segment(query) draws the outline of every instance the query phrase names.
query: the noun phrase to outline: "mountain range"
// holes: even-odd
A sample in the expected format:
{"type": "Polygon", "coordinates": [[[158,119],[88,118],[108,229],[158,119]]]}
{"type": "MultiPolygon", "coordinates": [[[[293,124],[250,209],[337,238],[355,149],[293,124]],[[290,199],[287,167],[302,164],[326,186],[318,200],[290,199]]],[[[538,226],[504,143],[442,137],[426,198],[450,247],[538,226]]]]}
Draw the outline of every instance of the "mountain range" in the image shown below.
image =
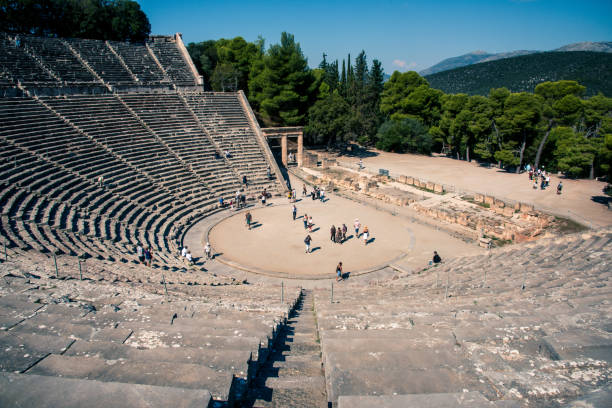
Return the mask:
{"type": "MultiPolygon", "coordinates": [[[[475,51],[460,56],[448,58],[430,67],[419,72],[420,75],[425,76],[452,69],[479,63],[488,62],[502,59],[544,52],[550,52],[548,51],[524,50],[516,50],[516,51],[497,53],[489,53],[485,51],[475,51]]],[[[550,51],[555,52],[580,51],[588,51],[612,53],[612,42],[579,42],[560,47],[550,51]]]]}

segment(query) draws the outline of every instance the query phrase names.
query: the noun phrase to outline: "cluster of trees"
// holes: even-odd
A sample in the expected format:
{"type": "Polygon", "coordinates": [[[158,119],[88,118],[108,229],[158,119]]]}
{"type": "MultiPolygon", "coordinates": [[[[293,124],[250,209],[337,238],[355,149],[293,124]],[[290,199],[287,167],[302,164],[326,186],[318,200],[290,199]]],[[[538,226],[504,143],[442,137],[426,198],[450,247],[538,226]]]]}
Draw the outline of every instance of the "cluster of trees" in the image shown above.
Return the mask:
{"type": "Polygon", "coordinates": [[[325,54],[317,68],[311,70],[292,34],[282,33],[280,43],[272,45],[266,51],[262,38],[251,44],[240,37],[188,44],[188,48],[209,89],[220,91],[241,89],[245,91],[261,123],[265,126],[305,126],[308,143],[328,146],[353,142],[390,151],[429,154],[433,151],[441,151],[459,159],[498,163],[502,167],[519,170],[528,163],[552,170],[560,170],[573,177],[593,176],[599,174],[610,174],[612,157],[612,100],[600,94],[585,99],[586,88],[575,81],[543,82],[532,92],[511,93],[507,88],[491,89],[488,95],[447,94],[431,87],[427,80],[414,72],[394,72],[386,83],[381,63],[375,58],[370,65],[363,50],[352,62],[350,54],[346,60],[329,62],[325,54]]]}
{"type": "Polygon", "coordinates": [[[52,36],[138,42],[143,41],[149,36],[151,28],[148,18],[136,1],[127,0],[3,0],[0,3],[0,30],[12,33],[23,33],[41,36],[52,36]]]}
{"type": "Polygon", "coordinates": [[[381,100],[381,110],[393,121],[416,120],[426,127],[434,150],[445,152],[459,159],[469,160],[476,159],[485,162],[497,162],[500,166],[519,170],[528,163],[552,170],[559,170],[573,177],[594,176],[598,174],[606,174],[610,177],[612,158],[612,99],[600,94],[584,99],[586,88],[575,81],[544,82],[536,86],[534,93],[512,93],[505,88],[491,89],[488,96],[457,94],[446,94],[430,87],[426,80],[414,72],[400,73],[396,72],[385,85],[381,100]]]}

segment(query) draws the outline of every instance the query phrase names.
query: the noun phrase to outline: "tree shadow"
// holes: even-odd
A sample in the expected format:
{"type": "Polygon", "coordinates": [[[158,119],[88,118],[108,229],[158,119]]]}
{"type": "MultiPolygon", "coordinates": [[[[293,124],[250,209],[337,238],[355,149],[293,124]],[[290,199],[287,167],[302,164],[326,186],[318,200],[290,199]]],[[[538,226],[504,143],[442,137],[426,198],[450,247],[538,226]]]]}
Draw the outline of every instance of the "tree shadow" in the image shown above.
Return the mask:
{"type": "Polygon", "coordinates": [[[612,200],[612,198],[607,196],[592,196],[591,199],[594,202],[604,205],[609,209],[610,207],[610,203],[612,200]]]}
{"type": "Polygon", "coordinates": [[[312,248],[310,252],[311,252],[311,253],[319,250],[322,248],[319,246],[312,248]]]}

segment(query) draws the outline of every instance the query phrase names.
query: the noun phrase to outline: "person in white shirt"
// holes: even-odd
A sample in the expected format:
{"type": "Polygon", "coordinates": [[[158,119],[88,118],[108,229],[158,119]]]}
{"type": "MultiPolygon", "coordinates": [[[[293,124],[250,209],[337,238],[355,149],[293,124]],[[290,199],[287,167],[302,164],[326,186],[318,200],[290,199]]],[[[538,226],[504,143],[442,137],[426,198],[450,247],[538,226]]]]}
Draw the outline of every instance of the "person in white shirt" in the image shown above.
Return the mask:
{"type": "Polygon", "coordinates": [[[188,249],[186,245],[185,248],[184,246],[181,252],[181,256],[186,257],[188,252],[188,249]]]}
{"type": "Polygon", "coordinates": [[[207,242],[204,249],[205,250],[206,258],[209,259],[210,259],[211,255],[211,248],[209,242],[207,242]]]}
{"type": "Polygon", "coordinates": [[[186,256],[187,261],[190,265],[193,264],[193,259],[191,254],[188,250],[186,256]]]}

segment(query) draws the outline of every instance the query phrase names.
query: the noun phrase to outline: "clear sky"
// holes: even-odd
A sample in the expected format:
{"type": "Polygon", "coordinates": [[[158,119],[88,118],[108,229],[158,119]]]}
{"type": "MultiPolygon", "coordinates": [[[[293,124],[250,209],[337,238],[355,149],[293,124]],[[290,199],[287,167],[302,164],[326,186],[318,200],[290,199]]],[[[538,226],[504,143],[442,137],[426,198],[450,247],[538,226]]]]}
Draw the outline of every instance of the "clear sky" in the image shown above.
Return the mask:
{"type": "Polygon", "coordinates": [[[364,49],[370,62],[374,57],[381,61],[386,72],[424,69],[444,59],[477,50],[500,52],[522,49],[535,50],[549,50],[571,43],[585,41],[612,41],[612,0],[441,0],[437,1],[353,0],[349,1],[295,0],[274,1],[196,0],[175,1],[161,0],[137,0],[150,19],[153,34],[171,34],[181,31],[185,43],[240,36],[251,42],[262,36],[268,45],[279,42],[281,32],[286,31],[295,35],[311,67],[318,65],[324,52],[328,55],[328,60],[341,59],[349,53],[354,56],[364,49]]]}

